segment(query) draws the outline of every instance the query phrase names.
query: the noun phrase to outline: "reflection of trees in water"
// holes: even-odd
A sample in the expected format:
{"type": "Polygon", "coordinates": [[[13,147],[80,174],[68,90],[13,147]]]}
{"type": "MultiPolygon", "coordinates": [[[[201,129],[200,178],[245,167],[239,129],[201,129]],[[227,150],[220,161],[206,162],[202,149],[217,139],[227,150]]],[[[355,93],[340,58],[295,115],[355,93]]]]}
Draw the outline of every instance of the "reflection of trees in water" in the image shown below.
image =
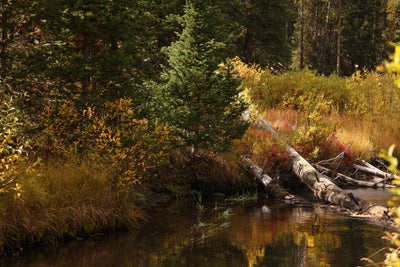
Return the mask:
{"type": "Polygon", "coordinates": [[[354,266],[360,264],[359,259],[372,253],[379,247],[385,246],[380,239],[383,231],[379,232],[379,227],[357,220],[331,215],[323,206],[276,204],[254,208],[254,203],[250,206],[238,206],[233,208],[233,216],[222,218],[221,213],[225,210],[211,208],[202,212],[180,206],[168,211],[160,211],[160,216],[147,223],[145,230],[134,233],[130,232],[123,232],[107,235],[103,237],[68,243],[58,248],[47,247],[32,251],[30,255],[3,260],[0,264],[8,266],[168,266],[322,266],[330,264],[334,266],[354,266]]]}
{"type": "Polygon", "coordinates": [[[248,257],[249,266],[355,266],[361,264],[359,259],[380,247],[375,244],[381,242],[378,227],[359,220],[355,220],[334,215],[323,206],[317,205],[290,207],[285,206],[277,207],[265,206],[252,210],[251,216],[239,216],[242,221],[238,225],[233,217],[232,227],[239,227],[243,229],[235,229],[231,238],[233,243],[245,250],[248,257]],[[357,225],[356,230],[353,225],[357,225]]]}

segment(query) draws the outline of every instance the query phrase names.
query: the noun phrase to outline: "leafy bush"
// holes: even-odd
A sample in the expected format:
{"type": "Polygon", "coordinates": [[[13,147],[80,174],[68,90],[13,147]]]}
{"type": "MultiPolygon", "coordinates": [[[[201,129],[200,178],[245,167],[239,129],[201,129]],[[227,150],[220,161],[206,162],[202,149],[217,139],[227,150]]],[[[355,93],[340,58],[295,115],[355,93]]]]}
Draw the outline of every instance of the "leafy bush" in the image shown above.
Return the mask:
{"type": "Polygon", "coordinates": [[[168,129],[164,126],[159,125],[155,126],[151,125],[145,120],[137,120],[134,115],[131,99],[122,99],[112,102],[107,102],[102,109],[87,107],[83,110],[76,109],[71,101],[55,105],[49,105],[42,113],[40,117],[45,128],[35,138],[35,151],[41,156],[48,158],[61,158],[79,162],[84,160],[99,168],[110,165],[114,170],[116,183],[122,185],[143,183],[146,177],[152,169],[166,161],[169,141],[168,129]]]}
{"type": "Polygon", "coordinates": [[[307,70],[303,70],[299,72],[289,72],[279,75],[274,75],[267,69],[261,69],[256,66],[249,67],[243,63],[238,59],[234,59],[232,62],[240,75],[243,79],[243,86],[248,89],[251,102],[259,109],[276,108],[290,108],[301,111],[310,111],[310,105],[315,105],[322,101],[328,106],[324,108],[322,115],[334,113],[344,113],[356,116],[364,116],[370,119],[388,118],[392,114],[397,114],[400,110],[400,93],[394,84],[395,76],[391,74],[374,72],[370,72],[362,74],[359,71],[350,77],[339,78],[338,76],[332,75],[328,77],[319,75],[314,72],[307,70]]]}
{"type": "MultiPolygon", "coordinates": [[[[376,149],[386,145],[386,139],[390,142],[397,140],[400,132],[397,121],[397,116],[400,112],[400,92],[393,82],[396,78],[393,74],[388,73],[370,72],[365,73],[357,72],[353,76],[341,78],[335,75],[325,77],[308,70],[297,72],[288,72],[278,75],[274,75],[267,69],[262,69],[256,66],[248,66],[236,58],[232,62],[236,70],[243,79],[244,91],[249,102],[260,112],[272,109],[289,109],[302,113],[302,120],[293,136],[287,139],[294,145],[299,145],[305,153],[311,153],[315,156],[320,156],[321,151],[325,148],[332,147],[335,143],[333,136],[340,127],[340,138],[347,138],[343,140],[349,144],[363,140],[364,144],[354,144],[355,147],[362,149],[376,149]],[[345,121],[351,125],[339,125],[339,121],[345,121]],[[364,145],[372,140],[370,145],[364,145]]],[[[372,151],[357,151],[363,155],[370,155],[372,151]]]]}
{"type": "Polygon", "coordinates": [[[18,176],[22,172],[28,170],[23,166],[27,159],[27,151],[28,141],[24,139],[21,133],[22,123],[21,119],[22,115],[17,106],[16,99],[5,93],[5,82],[0,89],[0,114],[1,112],[0,121],[0,194],[9,193],[14,192],[18,196],[20,195],[21,187],[21,182],[18,176]]]}

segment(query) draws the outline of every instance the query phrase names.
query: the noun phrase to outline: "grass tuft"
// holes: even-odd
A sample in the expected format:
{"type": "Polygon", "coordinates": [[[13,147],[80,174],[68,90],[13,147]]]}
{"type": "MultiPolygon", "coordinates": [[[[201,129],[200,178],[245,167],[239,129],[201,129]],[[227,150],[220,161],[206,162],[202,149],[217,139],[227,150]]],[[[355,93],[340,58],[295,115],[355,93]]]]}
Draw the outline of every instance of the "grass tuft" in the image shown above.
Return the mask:
{"type": "Polygon", "coordinates": [[[48,163],[41,168],[24,179],[26,183],[20,196],[11,195],[2,195],[0,211],[2,215],[0,219],[0,243],[3,249],[8,250],[17,249],[24,246],[38,243],[53,244],[65,239],[82,237],[97,232],[102,232],[119,228],[133,228],[138,226],[139,222],[145,218],[143,211],[139,206],[140,194],[132,190],[128,191],[120,190],[110,182],[111,171],[99,171],[83,163],[79,165],[73,164],[66,164],[48,163]]]}

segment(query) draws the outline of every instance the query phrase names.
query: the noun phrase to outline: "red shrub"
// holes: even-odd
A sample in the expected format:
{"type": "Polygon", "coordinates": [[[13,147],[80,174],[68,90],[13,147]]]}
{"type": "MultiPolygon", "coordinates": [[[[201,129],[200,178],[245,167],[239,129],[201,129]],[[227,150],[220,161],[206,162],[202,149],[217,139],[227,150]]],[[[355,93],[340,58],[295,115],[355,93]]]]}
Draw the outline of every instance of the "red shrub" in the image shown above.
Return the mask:
{"type": "Polygon", "coordinates": [[[341,142],[337,137],[333,135],[330,139],[330,143],[327,147],[326,149],[329,149],[331,153],[337,155],[343,152],[344,153],[344,157],[342,161],[341,162],[340,166],[345,166],[351,164],[354,160],[354,158],[350,148],[351,147],[341,142]]]}

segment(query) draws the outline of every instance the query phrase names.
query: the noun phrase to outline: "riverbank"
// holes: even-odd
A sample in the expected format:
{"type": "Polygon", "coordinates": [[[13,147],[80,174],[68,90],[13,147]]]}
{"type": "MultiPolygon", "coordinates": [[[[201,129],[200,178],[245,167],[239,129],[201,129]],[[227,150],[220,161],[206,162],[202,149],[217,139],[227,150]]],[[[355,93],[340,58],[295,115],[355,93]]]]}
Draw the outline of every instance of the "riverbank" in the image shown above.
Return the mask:
{"type": "MultiPolygon", "coordinates": [[[[329,206],[304,200],[290,204],[260,200],[247,203],[228,204],[204,203],[204,209],[200,210],[195,207],[192,202],[185,203],[181,201],[171,203],[156,210],[155,214],[142,229],[135,231],[120,231],[69,242],[59,246],[50,246],[23,250],[23,257],[7,257],[0,259],[0,265],[20,267],[47,266],[61,267],[74,266],[122,266],[127,265],[143,267],[152,266],[248,266],[255,265],[280,266],[297,266],[301,265],[312,266],[361,266],[366,264],[359,259],[373,254],[382,248],[388,246],[387,241],[381,239],[382,232],[387,229],[383,226],[369,222],[363,219],[349,217],[329,211],[329,206]]],[[[385,251],[371,257],[377,262],[382,262],[385,251]]]]}
{"type": "Polygon", "coordinates": [[[153,175],[159,178],[158,182],[126,185],[115,181],[114,169],[106,166],[92,165],[86,162],[80,164],[69,162],[46,162],[37,167],[32,172],[23,174],[20,180],[25,184],[17,193],[13,192],[1,195],[0,242],[0,254],[14,254],[26,247],[41,245],[55,245],[67,240],[73,240],[99,233],[103,233],[120,229],[139,229],[152,215],[151,211],[157,205],[167,203],[174,199],[191,199],[195,203],[200,203],[204,200],[217,195],[221,196],[237,195],[243,192],[256,192],[257,188],[255,181],[250,180],[242,170],[233,168],[215,159],[203,156],[190,159],[177,158],[169,160],[170,164],[158,169],[153,175]]]}

